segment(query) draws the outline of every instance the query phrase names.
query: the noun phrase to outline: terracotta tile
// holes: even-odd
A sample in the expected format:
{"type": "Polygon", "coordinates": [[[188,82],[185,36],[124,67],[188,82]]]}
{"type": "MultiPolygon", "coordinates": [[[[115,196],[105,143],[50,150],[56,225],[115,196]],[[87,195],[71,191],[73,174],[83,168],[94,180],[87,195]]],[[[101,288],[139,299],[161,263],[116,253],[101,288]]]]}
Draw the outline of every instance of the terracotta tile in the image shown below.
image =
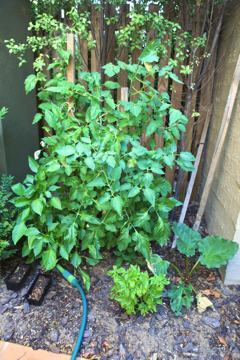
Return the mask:
{"type": "MultiPolygon", "coordinates": [[[[70,360],[70,355],[52,353],[47,351],[41,350],[33,350],[32,348],[12,343],[0,341],[0,360],[70,360]]],[[[78,360],[80,360],[83,358],[78,358],[78,360]]]]}

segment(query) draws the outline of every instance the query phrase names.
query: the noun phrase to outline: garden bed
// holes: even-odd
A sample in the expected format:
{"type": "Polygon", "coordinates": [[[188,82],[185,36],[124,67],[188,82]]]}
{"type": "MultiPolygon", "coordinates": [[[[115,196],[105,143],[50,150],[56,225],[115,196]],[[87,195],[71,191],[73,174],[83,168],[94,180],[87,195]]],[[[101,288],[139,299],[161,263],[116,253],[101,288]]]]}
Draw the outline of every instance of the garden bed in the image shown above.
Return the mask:
{"type": "MultiPolygon", "coordinates": [[[[158,306],[158,312],[147,317],[137,316],[129,317],[119,308],[118,304],[109,300],[109,293],[111,285],[111,279],[105,274],[112,264],[110,261],[105,261],[91,270],[92,287],[88,295],[89,305],[89,317],[82,350],[82,354],[91,359],[156,359],[183,359],[220,360],[240,359],[240,306],[240,287],[225,287],[216,272],[203,270],[193,282],[201,290],[215,290],[210,297],[214,305],[214,309],[210,309],[200,315],[195,307],[182,317],[175,317],[169,308],[167,298],[164,304],[158,306]]],[[[80,323],[82,310],[79,295],[58,273],[53,271],[53,284],[42,305],[37,307],[24,303],[25,288],[18,292],[8,291],[2,279],[0,287],[0,339],[31,346],[35,349],[39,348],[57,352],[70,353],[77,336],[80,323]]]]}

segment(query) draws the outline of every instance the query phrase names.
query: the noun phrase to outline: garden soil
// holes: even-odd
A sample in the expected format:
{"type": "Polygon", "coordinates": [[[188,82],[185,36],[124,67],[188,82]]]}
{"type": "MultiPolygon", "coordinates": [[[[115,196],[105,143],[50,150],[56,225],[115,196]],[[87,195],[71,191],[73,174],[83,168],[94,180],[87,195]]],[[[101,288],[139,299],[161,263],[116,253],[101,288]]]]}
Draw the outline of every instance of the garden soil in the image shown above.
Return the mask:
{"type": "MultiPolygon", "coordinates": [[[[202,314],[198,314],[195,303],[191,310],[185,312],[183,316],[177,317],[171,312],[166,294],[162,305],[158,305],[156,313],[143,317],[137,314],[130,317],[123,312],[117,303],[109,299],[109,295],[112,281],[106,272],[113,266],[113,260],[106,259],[94,268],[89,269],[91,277],[91,288],[88,294],[89,312],[87,327],[84,338],[81,355],[87,359],[132,360],[180,360],[185,359],[208,360],[235,360],[240,359],[240,286],[228,287],[224,286],[218,273],[201,268],[193,280],[195,288],[204,292],[213,303],[213,308],[209,308],[202,314]]],[[[57,272],[53,271],[53,283],[41,307],[29,305],[24,299],[29,283],[19,292],[7,291],[3,278],[6,274],[2,267],[2,277],[0,281],[0,339],[30,346],[36,349],[43,349],[55,352],[70,354],[78,334],[79,327],[81,322],[82,308],[81,300],[78,292],[69,285],[57,272]]],[[[171,260],[177,254],[169,249],[164,251],[167,258],[171,252],[171,260]]],[[[178,279],[170,273],[173,281],[178,279]]]]}

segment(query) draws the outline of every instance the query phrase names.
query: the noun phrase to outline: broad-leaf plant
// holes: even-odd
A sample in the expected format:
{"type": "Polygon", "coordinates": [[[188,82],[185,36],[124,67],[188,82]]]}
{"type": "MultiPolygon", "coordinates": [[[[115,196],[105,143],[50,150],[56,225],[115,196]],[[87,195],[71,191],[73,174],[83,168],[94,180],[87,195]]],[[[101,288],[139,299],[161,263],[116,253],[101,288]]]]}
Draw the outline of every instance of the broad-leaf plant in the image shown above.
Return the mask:
{"type": "Polygon", "coordinates": [[[180,283],[177,285],[173,285],[170,291],[169,290],[170,303],[172,310],[178,315],[180,315],[183,307],[189,308],[191,305],[194,299],[193,293],[196,292],[191,283],[192,275],[199,265],[205,266],[209,269],[219,268],[227,264],[228,260],[232,258],[236,253],[238,249],[238,245],[236,242],[230,241],[218,236],[207,236],[203,239],[200,234],[187,226],[186,224],[174,223],[173,230],[177,240],[176,245],[178,252],[185,256],[185,268],[183,269],[173,263],[171,264],[174,268],[181,279],[180,283]],[[194,256],[195,262],[190,266],[189,258],[193,258],[194,256]]]}

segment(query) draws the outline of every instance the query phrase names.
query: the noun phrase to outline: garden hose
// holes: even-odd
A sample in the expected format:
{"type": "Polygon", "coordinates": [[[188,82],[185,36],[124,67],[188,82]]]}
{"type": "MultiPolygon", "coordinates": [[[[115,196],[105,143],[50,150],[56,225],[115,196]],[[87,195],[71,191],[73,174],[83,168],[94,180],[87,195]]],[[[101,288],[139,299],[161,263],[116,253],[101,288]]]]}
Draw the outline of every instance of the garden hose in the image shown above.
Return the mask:
{"type": "Polygon", "coordinates": [[[70,272],[59,265],[57,265],[57,269],[66,280],[74,287],[78,290],[80,294],[82,299],[83,309],[83,315],[81,324],[77,341],[71,356],[71,360],[76,360],[79,351],[82,343],[84,332],[86,327],[87,319],[87,311],[88,313],[87,306],[87,300],[84,291],[79,282],[70,272]]]}

